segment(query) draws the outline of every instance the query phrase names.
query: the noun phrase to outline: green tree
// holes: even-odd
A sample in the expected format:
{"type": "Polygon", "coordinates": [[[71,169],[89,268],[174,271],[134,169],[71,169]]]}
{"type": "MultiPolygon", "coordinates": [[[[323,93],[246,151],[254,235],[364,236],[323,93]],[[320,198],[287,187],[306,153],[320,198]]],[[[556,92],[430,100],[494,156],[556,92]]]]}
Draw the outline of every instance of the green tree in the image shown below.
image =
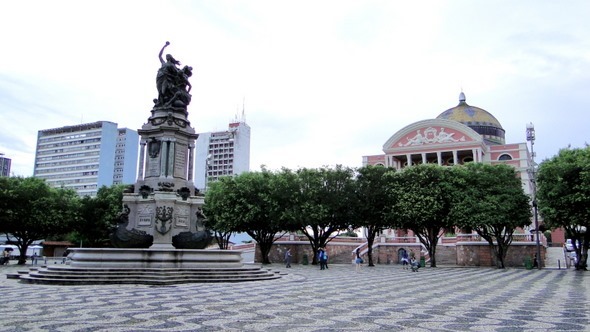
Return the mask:
{"type": "Polygon", "coordinates": [[[74,226],[72,236],[73,240],[81,245],[88,247],[102,247],[110,245],[109,235],[117,225],[118,217],[122,210],[122,205],[123,191],[128,187],[125,185],[113,185],[109,187],[103,185],[97,192],[95,197],[86,196],[81,199],[80,212],[81,220],[74,226]]]}
{"type": "Polygon", "coordinates": [[[230,236],[235,233],[237,219],[236,221],[234,216],[233,203],[229,195],[228,190],[233,187],[232,179],[223,177],[217,182],[211,183],[206,193],[203,211],[206,217],[203,221],[206,228],[213,231],[215,239],[220,249],[228,249],[230,236]]]}
{"type": "Polygon", "coordinates": [[[283,179],[290,173],[285,170],[279,173],[274,173],[262,168],[261,172],[247,172],[234,177],[225,177],[212,184],[205,194],[205,212],[213,221],[214,228],[222,231],[245,232],[249,235],[258,243],[263,263],[266,264],[270,263],[268,255],[274,242],[284,234],[278,234],[290,229],[290,218],[286,210],[291,201],[291,193],[283,187],[288,184],[283,179]]]}
{"type": "Polygon", "coordinates": [[[387,227],[391,227],[391,224],[386,217],[390,202],[387,190],[389,184],[388,177],[384,176],[389,172],[396,172],[391,168],[386,168],[382,166],[366,166],[358,169],[355,184],[356,188],[355,192],[356,196],[354,207],[355,216],[352,221],[355,228],[364,227],[368,248],[368,266],[374,266],[372,254],[372,249],[376,235],[387,227]]]}
{"type": "Polygon", "coordinates": [[[558,154],[551,159],[543,161],[539,166],[537,180],[538,185],[537,196],[538,207],[546,225],[551,228],[563,227],[568,238],[572,239],[578,259],[576,269],[586,271],[588,255],[588,249],[590,241],[590,146],[584,148],[574,149],[569,148],[560,150],[558,154]],[[582,245],[577,247],[576,240],[582,245]]]}
{"type": "Polygon", "coordinates": [[[451,168],[430,164],[407,167],[397,172],[387,174],[392,177],[388,191],[391,200],[394,204],[390,205],[388,212],[388,220],[397,220],[399,225],[403,228],[412,230],[429,253],[431,267],[436,267],[436,246],[444,231],[453,227],[454,223],[450,215],[455,195],[455,180],[451,168]]]}
{"type": "Polygon", "coordinates": [[[64,234],[71,230],[71,226],[79,220],[78,213],[79,199],[75,191],[61,188],[51,188],[42,179],[31,177],[0,177],[0,230],[16,239],[16,244],[20,251],[19,264],[25,264],[27,248],[36,240],[44,239],[52,236],[64,234]]]}
{"type": "Polygon", "coordinates": [[[452,210],[452,215],[457,225],[462,228],[475,230],[481,237],[487,241],[496,258],[497,268],[505,268],[504,262],[515,230],[529,225],[531,220],[531,213],[530,198],[523,191],[521,181],[513,167],[506,165],[490,165],[479,163],[469,163],[463,166],[454,167],[452,171],[456,174],[457,183],[456,194],[460,196],[452,210]]]}
{"type": "Polygon", "coordinates": [[[318,169],[309,169],[305,168],[297,170],[297,178],[298,186],[295,198],[292,202],[292,209],[290,214],[301,232],[308,238],[313,252],[312,264],[317,264],[317,253],[319,248],[324,247],[343,230],[347,230],[354,215],[353,206],[355,199],[354,170],[339,165],[332,169],[325,167],[318,169]]]}

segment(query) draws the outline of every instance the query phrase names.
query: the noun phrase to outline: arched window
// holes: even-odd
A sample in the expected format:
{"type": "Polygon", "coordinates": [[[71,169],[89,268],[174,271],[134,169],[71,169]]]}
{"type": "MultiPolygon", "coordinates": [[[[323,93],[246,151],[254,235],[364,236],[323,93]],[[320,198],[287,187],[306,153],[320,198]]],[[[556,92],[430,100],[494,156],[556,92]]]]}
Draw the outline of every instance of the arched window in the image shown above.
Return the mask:
{"type": "Polygon", "coordinates": [[[508,154],[503,154],[499,156],[498,160],[504,161],[507,160],[512,160],[512,157],[508,154]]]}

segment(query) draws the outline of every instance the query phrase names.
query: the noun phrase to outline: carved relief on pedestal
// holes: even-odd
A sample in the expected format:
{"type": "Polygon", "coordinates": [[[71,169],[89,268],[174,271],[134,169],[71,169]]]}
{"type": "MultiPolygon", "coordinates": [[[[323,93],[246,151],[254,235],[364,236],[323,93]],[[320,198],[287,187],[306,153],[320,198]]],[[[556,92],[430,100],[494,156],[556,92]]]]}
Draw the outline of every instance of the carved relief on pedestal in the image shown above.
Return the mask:
{"type": "Polygon", "coordinates": [[[150,157],[148,160],[147,166],[145,172],[145,177],[158,177],[160,174],[160,155],[156,156],[158,157],[150,157]]]}
{"type": "Polygon", "coordinates": [[[174,159],[174,176],[180,178],[186,178],[187,159],[188,145],[177,142],[176,147],[174,159]]]}
{"type": "Polygon", "coordinates": [[[160,206],[162,207],[156,207],[156,217],[155,230],[159,233],[163,235],[170,231],[172,224],[171,220],[173,215],[174,208],[172,207],[160,206]]]}
{"type": "Polygon", "coordinates": [[[154,208],[152,205],[148,204],[142,204],[138,206],[137,216],[137,225],[140,226],[151,226],[154,218],[154,208]]]}
{"type": "Polygon", "coordinates": [[[188,228],[190,224],[190,220],[189,217],[190,211],[189,206],[177,206],[177,212],[175,218],[175,226],[179,227],[188,228]]]}

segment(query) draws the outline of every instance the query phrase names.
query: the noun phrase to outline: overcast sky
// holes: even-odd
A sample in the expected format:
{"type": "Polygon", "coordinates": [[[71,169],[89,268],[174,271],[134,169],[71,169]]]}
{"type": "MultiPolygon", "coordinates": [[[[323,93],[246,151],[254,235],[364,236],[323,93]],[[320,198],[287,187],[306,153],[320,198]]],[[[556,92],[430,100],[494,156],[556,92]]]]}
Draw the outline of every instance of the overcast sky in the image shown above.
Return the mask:
{"type": "Polygon", "coordinates": [[[157,93],[155,79],[159,65],[158,52],[167,40],[172,44],[165,51],[194,69],[189,119],[197,132],[223,130],[245,108],[246,121],[251,127],[251,170],[266,166],[271,169],[330,166],[338,164],[360,167],[363,155],[381,154],[383,144],[400,129],[416,121],[433,118],[457,104],[460,91],[464,91],[468,103],[493,113],[506,131],[506,143],[524,142],[526,123],[535,123],[537,162],[553,156],[564,146],[583,147],[589,138],[590,110],[590,2],[584,1],[158,1],[3,1],[0,23],[1,38],[0,67],[0,152],[11,158],[14,175],[32,176],[37,134],[39,130],[104,120],[118,123],[120,127],[139,129],[146,122],[157,93]]]}

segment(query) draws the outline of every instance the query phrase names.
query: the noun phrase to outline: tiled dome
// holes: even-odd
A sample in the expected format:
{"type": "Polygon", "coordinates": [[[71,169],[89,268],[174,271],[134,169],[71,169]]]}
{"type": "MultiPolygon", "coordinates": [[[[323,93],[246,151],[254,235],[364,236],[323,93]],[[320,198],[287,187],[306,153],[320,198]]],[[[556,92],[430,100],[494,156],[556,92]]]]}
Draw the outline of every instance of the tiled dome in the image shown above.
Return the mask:
{"type": "Polygon", "coordinates": [[[492,114],[478,107],[471,106],[466,103],[465,93],[461,92],[459,98],[459,104],[456,106],[445,111],[438,116],[437,119],[444,119],[453,120],[464,124],[471,128],[484,137],[484,140],[491,144],[505,144],[505,132],[500,123],[492,114]]]}

